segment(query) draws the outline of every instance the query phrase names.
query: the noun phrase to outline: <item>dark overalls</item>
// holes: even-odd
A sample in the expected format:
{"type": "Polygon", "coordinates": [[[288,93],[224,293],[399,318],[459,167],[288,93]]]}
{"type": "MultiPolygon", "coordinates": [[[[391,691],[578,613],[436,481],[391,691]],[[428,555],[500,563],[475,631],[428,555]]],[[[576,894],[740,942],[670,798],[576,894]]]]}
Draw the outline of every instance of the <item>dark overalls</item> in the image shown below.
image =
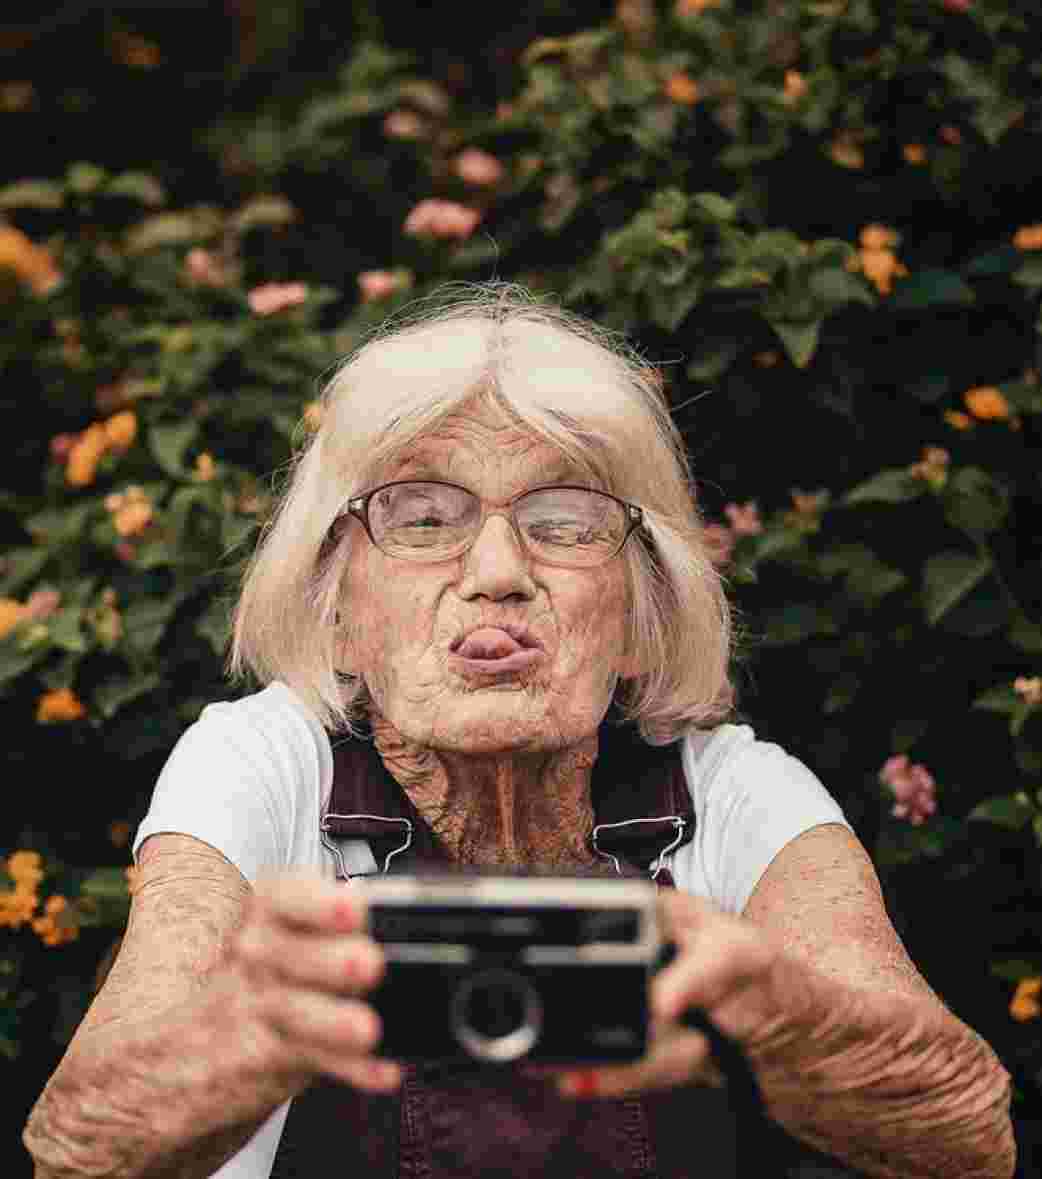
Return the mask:
{"type": "MultiPolygon", "coordinates": [[[[512,1070],[456,1061],[403,1066],[403,1086],[393,1095],[370,1095],[330,1080],[320,1080],[293,1100],[276,1155],[271,1179],[510,1179],[546,1175],[583,1179],[657,1179],[792,1176],[819,1179],[854,1175],[799,1144],[765,1121],[746,1128],[730,1107],[728,1090],[692,1085],[629,1099],[562,1100],[551,1084],[512,1070]]],[[[595,821],[593,850],[603,855],[606,874],[651,875],[663,887],[675,884],[660,858],[693,837],[695,818],[678,746],[650,747],[631,728],[605,724],[591,784],[595,821]]],[[[406,872],[447,859],[430,829],[385,767],[371,741],[334,742],[334,782],[321,833],[338,862],[338,877],[349,875],[336,841],[344,839],[367,840],[379,871],[406,872]]]]}

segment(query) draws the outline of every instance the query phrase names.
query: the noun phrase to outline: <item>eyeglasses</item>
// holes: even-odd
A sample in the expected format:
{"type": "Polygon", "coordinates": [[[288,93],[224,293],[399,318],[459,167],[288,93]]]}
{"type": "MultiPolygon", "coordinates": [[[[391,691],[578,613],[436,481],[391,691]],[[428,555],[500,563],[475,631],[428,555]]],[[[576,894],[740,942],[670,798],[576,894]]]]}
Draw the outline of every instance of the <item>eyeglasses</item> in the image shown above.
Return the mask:
{"type": "Polygon", "coordinates": [[[461,556],[471,548],[490,514],[507,515],[526,553],[545,564],[569,567],[596,567],[618,555],[632,532],[643,524],[643,509],[604,492],[578,486],[549,486],[529,490],[503,505],[505,512],[491,513],[479,496],[461,486],[441,481],[397,481],[348,499],[345,510],[361,522],[373,544],[389,557],[414,562],[441,562],[461,556]]]}

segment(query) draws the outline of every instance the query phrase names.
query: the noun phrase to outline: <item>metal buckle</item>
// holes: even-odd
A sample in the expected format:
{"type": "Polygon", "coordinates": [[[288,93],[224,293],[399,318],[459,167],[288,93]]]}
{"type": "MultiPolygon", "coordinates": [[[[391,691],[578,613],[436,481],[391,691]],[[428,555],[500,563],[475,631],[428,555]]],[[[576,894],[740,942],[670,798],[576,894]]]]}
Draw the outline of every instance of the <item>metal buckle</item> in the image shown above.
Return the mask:
{"type": "Polygon", "coordinates": [[[652,823],[671,822],[676,830],[676,838],[660,852],[655,862],[650,878],[654,881],[663,868],[665,856],[680,844],[686,821],[678,815],[654,818],[642,818],[597,825],[593,829],[591,840],[595,852],[603,857],[611,859],[618,874],[622,874],[617,857],[609,852],[602,851],[597,843],[598,832],[612,828],[617,828],[639,823],[652,823]]]}
{"type": "Polygon", "coordinates": [[[385,858],[382,872],[386,874],[391,859],[411,845],[413,833],[413,823],[404,817],[391,817],[372,814],[341,814],[331,813],[323,817],[320,826],[320,838],[322,843],[334,856],[339,866],[341,878],[348,879],[349,875],[340,847],[327,837],[329,819],[347,820],[358,819],[376,820],[382,822],[404,824],[406,831],[405,841],[401,846],[390,851],[385,858]]]}

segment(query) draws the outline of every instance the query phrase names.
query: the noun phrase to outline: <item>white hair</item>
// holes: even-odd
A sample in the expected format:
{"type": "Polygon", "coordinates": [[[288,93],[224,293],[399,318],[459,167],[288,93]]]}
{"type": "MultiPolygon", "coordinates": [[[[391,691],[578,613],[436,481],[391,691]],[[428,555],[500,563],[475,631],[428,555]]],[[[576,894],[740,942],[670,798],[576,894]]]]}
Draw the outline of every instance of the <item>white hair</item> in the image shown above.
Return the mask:
{"type": "Polygon", "coordinates": [[[642,506],[647,538],[632,537],[623,550],[630,598],[628,647],[640,672],[620,687],[619,705],[651,744],[665,744],[692,727],[709,727],[731,715],[735,698],[729,676],[733,621],[720,575],[709,559],[683,440],[671,419],[658,370],[613,332],[536,298],[518,285],[495,282],[444,287],[429,301],[415,301],[342,362],[321,395],[321,424],[291,465],[291,476],[246,571],[235,613],[229,671],[239,677],[250,670],[263,685],[277,679],[289,684],[329,729],[357,731],[369,702],[364,683],[337,672],[338,616],[353,607],[342,595],[352,530],[333,528],[348,498],[366,489],[375,474],[452,414],[481,397],[496,405],[540,439],[551,443],[613,495],[642,506]]]}

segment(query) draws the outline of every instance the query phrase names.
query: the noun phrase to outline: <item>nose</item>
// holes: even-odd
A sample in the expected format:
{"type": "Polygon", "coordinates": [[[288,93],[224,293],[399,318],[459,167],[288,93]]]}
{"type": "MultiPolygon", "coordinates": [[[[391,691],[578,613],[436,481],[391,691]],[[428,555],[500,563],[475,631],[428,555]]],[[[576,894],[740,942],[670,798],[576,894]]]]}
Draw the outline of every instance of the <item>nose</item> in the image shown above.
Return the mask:
{"type": "Polygon", "coordinates": [[[528,601],[535,596],[536,588],[530,572],[530,559],[524,550],[509,518],[504,515],[489,515],[473,544],[463,558],[463,574],[458,591],[465,600],[483,596],[498,601],[515,595],[528,601]]]}

